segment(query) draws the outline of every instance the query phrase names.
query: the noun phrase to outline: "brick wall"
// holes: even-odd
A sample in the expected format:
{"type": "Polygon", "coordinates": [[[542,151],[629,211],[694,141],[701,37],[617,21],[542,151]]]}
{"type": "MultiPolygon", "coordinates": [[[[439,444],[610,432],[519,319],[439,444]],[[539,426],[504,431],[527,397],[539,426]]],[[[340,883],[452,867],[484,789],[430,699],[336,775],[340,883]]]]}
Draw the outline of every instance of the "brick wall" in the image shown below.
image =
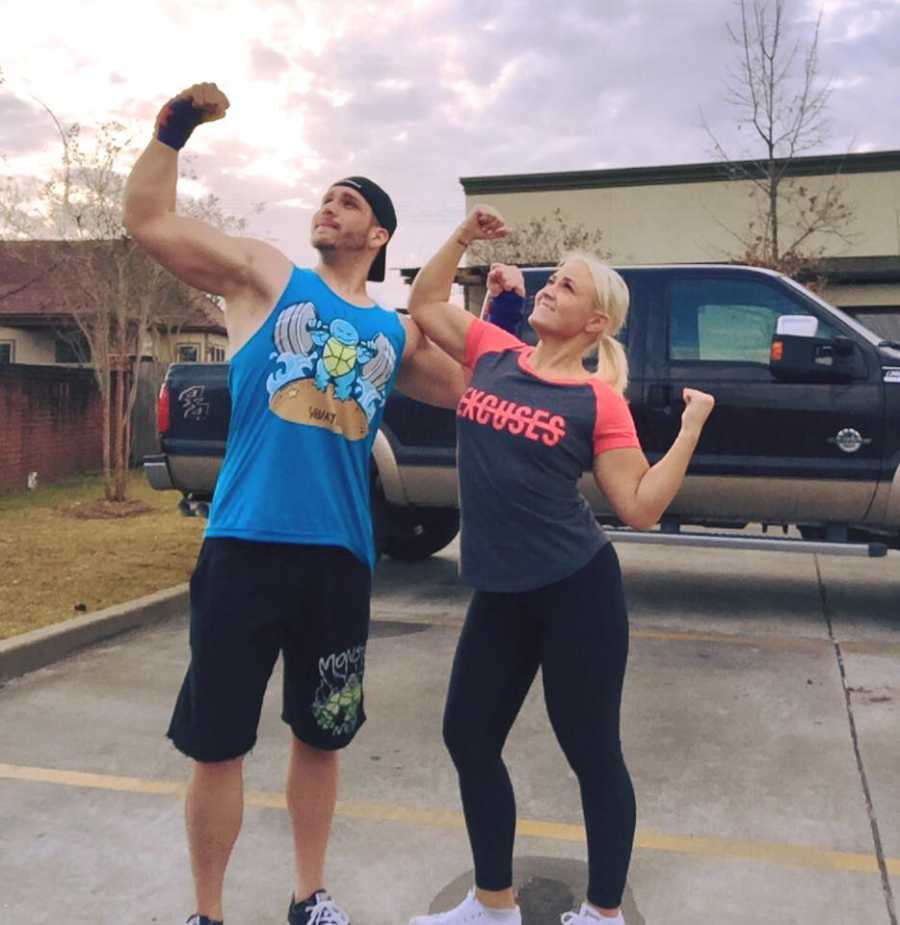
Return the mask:
{"type": "Polygon", "coordinates": [[[26,489],[29,472],[37,472],[40,485],[83,472],[101,469],[101,431],[99,393],[91,370],[14,364],[0,366],[0,491],[26,489]]]}

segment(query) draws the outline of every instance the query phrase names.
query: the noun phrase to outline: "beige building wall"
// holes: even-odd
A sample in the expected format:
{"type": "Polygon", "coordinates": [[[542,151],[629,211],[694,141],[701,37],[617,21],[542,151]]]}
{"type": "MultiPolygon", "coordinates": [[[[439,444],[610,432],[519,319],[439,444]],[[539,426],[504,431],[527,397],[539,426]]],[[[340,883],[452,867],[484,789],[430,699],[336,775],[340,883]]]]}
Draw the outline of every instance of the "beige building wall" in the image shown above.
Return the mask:
{"type": "Polygon", "coordinates": [[[41,331],[33,331],[15,328],[0,327],[0,342],[10,342],[14,343],[13,354],[13,362],[21,364],[38,365],[55,364],[55,338],[52,333],[41,331]]]}
{"type": "MultiPolygon", "coordinates": [[[[746,248],[737,236],[749,237],[751,221],[761,222],[763,196],[750,180],[726,180],[722,175],[725,164],[698,164],[549,174],[464,178],[467,211],[480,202],[496,206],[513,226],[561,212],[563,219],[603,233],[601,249],[614,265],[729,262],[740,259],[746,248]]],[[[834,261],[828,270],[834,277],[821,296],[836,306],[845,307],[882,337],[900,339],[900,152],[890,151],[856,155],[802,158],[790,165],[793,173],[781,182],[821,198],[832,184],[836,184],[853,218],[843,229],[845,240],[834,236],[811,236],[802,249],[834,261]]],[[[470,273],[465,289],[466,308],[477,313],[484,291],[481,278],[470,273]]],[[[783,251],[789,248],[800,232],[784,224],[779,238],[783,251]]]]}
{"type": "Polygon", "coordinates": [[[841,307],[871,306],[876,307],[897,307],[900,303],[898,299],[898,287],[891,285],[873,284],[869,285],[837,285],[826,287],[822,294],[824,299],[834,305],[841,307]]]}
{"type": "MultiPolygon", "coordinates": [[[[565,218],[604,231],[604,244],[612,261],[619,264],[682,263],[736,259],[743,249],[732,232],[745,233],[755,214],[756,190],[750,181],[717,181],[606,187],[468,195],[466,199],[467,211],[480,201],[496,207],[514,225],[561,210],[565,218]]],[[[900,170],[839,176],[793,178],[792,182],[799,183],[812,192],[823,193],[829,184],[836,181],[856,216],[849,228],[854,240],[846,243],[832,239],[810,239],[810,246],[824,245],[828,256],[895,256],[900,254],[900,170]]],[[[783,229],[782,242],[788,244],[797,231],[789,227],[783,229]]]]}

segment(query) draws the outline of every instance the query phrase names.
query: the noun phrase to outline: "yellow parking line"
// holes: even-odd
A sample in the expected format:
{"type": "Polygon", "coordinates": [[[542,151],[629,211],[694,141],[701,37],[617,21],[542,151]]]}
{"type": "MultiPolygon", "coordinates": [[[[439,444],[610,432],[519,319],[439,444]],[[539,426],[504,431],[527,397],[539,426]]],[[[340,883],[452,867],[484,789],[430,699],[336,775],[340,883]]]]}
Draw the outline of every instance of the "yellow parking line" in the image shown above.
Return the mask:
{"type": "Polygon", "coordinates": [[[846,652],[875,655],[884,655],[896,657],[900,657],[900,644],[887,642],[839,641],[841,648],[846,652]]]}
{"type": "MultiPolygon", "coordinates": [[[[682,836],[641,830],[636,834],[635,847],[640,849],[721,859],[749,860],[790,867],[870,873],[879,873],[877,860],[873,854],[836,851],[814,847],[750,840],[740,840],[703,836],[682,836]]],[[[0,764],[0,779],[142,794],[181,796],[186,788],[185,783],[181,782],[109,775],[67,770],[0,764]]],[[[339,801],[336,810],[338,817],[425,826],[443,829],[464,829],[463,815],[453,811],[407,807],[394,804],[359,801],[339,801]]],[[[536,820],[518,820],[517,835],[559,841],[584,842],[584,826],[536,820]]],[[[257,807],[286,810],[284,794],[249,790],[245,795],[245,804],[257,807]]],[[[886,863],[890,875],[900,876],[900,858],[887,858],[886,863]]]]}
{"type": "MultiPolygon", "coordinates": [[[[734,634],[708,631],[668,630],[632,627],[629,633],[633,639],[680,642],[702,642],[808,653],[815,654],[829,651],[834,643],[825,636],[820,637],[734,634]]],[[[435,613],[403,611],[396,612],[376,610],[373,614],[373,621],[458,628],[462,627],[462,616],[449,611],[443,611],[435,613]]],[[[847,652],[900,658],[900,642],[880,641],[838,641],[842,649],[847,652]]]]}
{"type": "MultiPolygon", "coordinates": [[[[691,641],[801,652],[812,654],[831,650],[833,643],[829,638],[801,637],[791,637],[764,635],[759,636],[710,632],[678,631],[665,631],[632,628],[630,635],[634,638],[667,641],[691,641]]],[[[848,641],[837,639],[838,644],[846,652],[900,658],[900,642],[877,641],[848,641]]]]}
{"type": "MultiPolygon", "coordinates": [[[[833,643],[829,638],[771,636],[767,635],[759,636],[710,632],[641,630],[632,628],[631,637],[667,641],[694,641],[803,652],[812,654],[831,650],[833,643]]],[[[841,648],[846,652],[894,657],[900,657],[900,643],[837,640],[841,648]]]]}
{"type": "Polygon", "coordinates": [[[799,637],[758,636],[712,632],[682,631],[667,631],[632,628],[630,634],[632,638],[660,641],[689,642],[704,642],[749,647],[803,652],[813,654],[830,651],[832,644],[828,638],[799,637]]]}
{"type": "Polygon", "coordinates": [[[0,763],[0,778],[102,790],[148,794],[173,795],[182,795],[187,785],[179,782],[110,775],[76,771],[12,765],[0,763]]]}

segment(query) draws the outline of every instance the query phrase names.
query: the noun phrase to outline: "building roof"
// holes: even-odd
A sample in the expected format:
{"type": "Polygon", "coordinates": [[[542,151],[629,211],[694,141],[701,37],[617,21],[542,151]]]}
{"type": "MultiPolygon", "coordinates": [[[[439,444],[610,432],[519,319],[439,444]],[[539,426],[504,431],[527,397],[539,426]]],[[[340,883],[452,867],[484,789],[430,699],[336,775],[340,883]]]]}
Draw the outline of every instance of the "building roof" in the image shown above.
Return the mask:
{"type": "MultiPolygon", "coordinates": [[[[817,260],[806,274],[800,273],[797,277],[802,280],[824,275],[829,283],[846,284],[889,284],[900,283],[900,256],[861,256],[857,257],[828,257],[817,260]]],[[[453,281],[461,286],[484,285],[489,268],[486,264],[458,267],[453,281]]],[[[738,267],[743,265],[737,261],[724,264],[720,261],[684,264],[615,264],[616,268],[621,269],[635,267],[645,269],[657,267],[689,266],[706,268],[718,266],[738,267]]],[[[419,271],[419,267],[400,268],[401,276],[407,284],[412,284],[419,271]]],[[[517,264],[524,269],[549,267],[547,263],[537,264],[517,264]]]]}
{"type": "MultiPolygon", "coordinates": [[[[761,159],[730,161],[546,173],[500,175],[459,178],[467,196],[477,195],[634,186],[732,181],[759,175],[761,159]]],[[[784,167],[786,176],[805,176],[900,171],[900,150],[891,150],[856,154],[824,155],[797,157],[790,161],[776,160],[777,165],[784,167]]]]}
{"type": "MultiPolygon", "coordinates": [[[[70,260],[90,261],[94,254],[101,253],[100,247],[107,247],[115,242],[32,241],[0,241],[0,325],[14,327],[41,327],[73,324],[73,311],[91,313],[91,305],[73,305],[70,269],[70,260]]],[[[160,323],[187,331],[201,331],[225,334],[223,312],[210,297],[198,291],[185,287],[187,303],[173,304],[171,312],[160,316],[160,323]]],[[[101,263],[96,272],[102,272],[105,264],[101,263]]],[[[130,246],[132,242],[124,241],[123,245],[130,246]]]]}

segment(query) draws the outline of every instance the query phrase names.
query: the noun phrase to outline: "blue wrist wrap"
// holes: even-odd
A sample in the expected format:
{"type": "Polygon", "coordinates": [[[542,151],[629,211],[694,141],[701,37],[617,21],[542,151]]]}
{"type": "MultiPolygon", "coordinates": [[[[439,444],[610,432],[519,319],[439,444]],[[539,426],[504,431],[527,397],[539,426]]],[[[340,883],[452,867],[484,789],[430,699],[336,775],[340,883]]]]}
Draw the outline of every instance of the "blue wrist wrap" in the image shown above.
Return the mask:
{"type": "Polygon", "coordinates": [[[522,322],[525,299],[513,290],[507,290],[492,299],[490,304],[488,321],[512,334],[518,336],[519,328],[522,322]]]}
{"type": "Polygon", "coordinates": [[[193,131],[204,119],[205,115],[202,110],[194,108],[190,99],[182,98],[177,98],[167,102],[160,112],[157,121],[157,140],[179,151],[185,144],[193,131]]]}

